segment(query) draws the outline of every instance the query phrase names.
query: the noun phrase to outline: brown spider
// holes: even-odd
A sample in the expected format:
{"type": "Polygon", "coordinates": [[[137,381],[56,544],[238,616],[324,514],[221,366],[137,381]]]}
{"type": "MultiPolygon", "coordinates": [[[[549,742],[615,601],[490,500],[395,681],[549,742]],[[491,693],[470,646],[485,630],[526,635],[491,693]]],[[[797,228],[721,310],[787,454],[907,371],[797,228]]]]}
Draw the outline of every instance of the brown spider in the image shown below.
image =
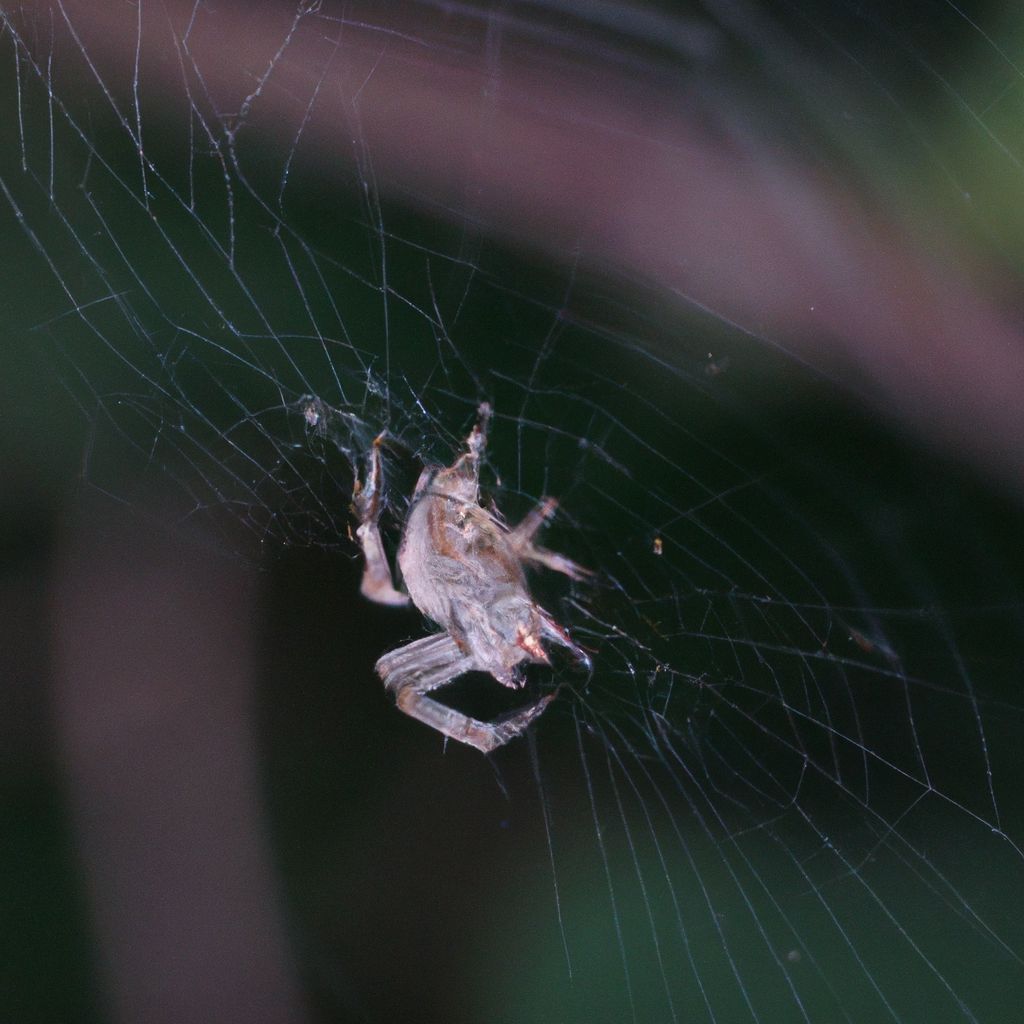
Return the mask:
{"type": "Polygon", "coordinates": [[[479,467],[492,408],[486,403],[479,406],[477,423],[467,438],[465,451],[447,468],[425,467],[416,484],[397,557],[407,594],[396,589],[379,530],[383,473],[380,449],[384,435],[377,437],[369,455],[369,470],[365,484],[356,478],[353,506],[361,522],[356,532],[366,560],[360,589],[370,600],[391,605],[413,604],[444,631],[419,639],[380,657],[375,669],[403,712],[450,737],[487,753],[521,734],[547,707],[555,693],[493,722],[482,722],[436,701],[427,695],[469,671],[484,671],[509,688],[523,686],[522,663],[551,663],[542,643],[546,640],[566,647],[589,670],[590,658],[549,614],[531,599],[523,566],[536,563],[580,581],[592,574],[563,556],[533,544],[533,538],[558,505],[556,499],[546,498],[512,529],[479,504],[479,467]]]}

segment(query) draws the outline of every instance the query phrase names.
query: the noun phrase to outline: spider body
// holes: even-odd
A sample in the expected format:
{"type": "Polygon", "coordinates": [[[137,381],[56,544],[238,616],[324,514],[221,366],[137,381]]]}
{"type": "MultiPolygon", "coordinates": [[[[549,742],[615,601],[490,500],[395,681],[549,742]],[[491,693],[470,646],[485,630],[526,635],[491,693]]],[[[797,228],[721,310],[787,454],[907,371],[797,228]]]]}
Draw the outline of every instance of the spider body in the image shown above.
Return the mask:
{"type": "Polygon", "coordinates": [[[411,643],[382,657],[375,667],[401,709],[450,737],[488,752],[520,734],[547,706],[554,694],[492,723],[481,722],[433,700],[428,694],[469,671],[484,671],[506,687],[522,686],[524,662],[549,663],[544,641],[563,645],[589,667],[589,659],[564,630],[530,595],[524,566],[533,562],[581,580],[590,574],[567,558],[533,544],[533,538],[558,505],[547,498],[513,529],[479,503],[479,465],[491,408],[481,405],[478,422],[466,442],[467,449],[449,468],[425,468],[416,484],[397,559],[408,597],[395,587],[379,535],[380,494],[383,484],[379,437],[370,454],[367,482],[356,484],[355,507],[362,521],[357,532],[366,561],[361,592],[372,599],[389,605],[411,602],[444,631],[411,643]]]}

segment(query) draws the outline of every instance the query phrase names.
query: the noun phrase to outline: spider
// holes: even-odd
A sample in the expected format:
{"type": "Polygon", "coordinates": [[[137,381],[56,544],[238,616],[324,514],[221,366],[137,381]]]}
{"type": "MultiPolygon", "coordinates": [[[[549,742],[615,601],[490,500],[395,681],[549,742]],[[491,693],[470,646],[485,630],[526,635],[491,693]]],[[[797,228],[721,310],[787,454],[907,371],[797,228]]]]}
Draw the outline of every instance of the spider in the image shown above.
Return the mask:
{"type": "Polygon", "coordinates": [[[387,435],[378,435],[368,456],[366,483],[356,478],[352,505],[361,523],[356,532],[365,560],[360,592],[375,602],[391,605],[413,604],[443,631],[414,641],[383,655],[374,667],[400,710],[446,736],[488,753],[520,735],[541,715],[556,694],[548,694],[533,704],[490,722],[479,721],[428,696],[469,671],[485,671],[505,687],[518,688],[524,684],[523,663],[551,664],[542,642],[549,641],[567,648],[589,671],[590,659],[553,617],[532,599],[525,579],[525,565],[540,565],[580,581],[593,575],[564,556],[535,545],[532,540],[557,507],[556,499],[545,498],[513,529],[479,503],[479,469],[492,410],[487,403],[479,405],[477,421],[466,441],[466,450],[448,468],[424,467],[414,490],[397,557],[407,594],[397,589],[384,550],[379,527],[384,481],[380,449],[387,435]]]}

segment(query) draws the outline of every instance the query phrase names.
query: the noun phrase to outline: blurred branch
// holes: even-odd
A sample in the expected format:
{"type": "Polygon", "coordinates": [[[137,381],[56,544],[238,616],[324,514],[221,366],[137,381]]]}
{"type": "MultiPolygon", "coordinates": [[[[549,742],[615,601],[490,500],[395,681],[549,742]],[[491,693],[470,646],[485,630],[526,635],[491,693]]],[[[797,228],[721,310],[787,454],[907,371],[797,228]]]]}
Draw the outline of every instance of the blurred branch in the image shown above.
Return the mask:
{"type": "MultiPolygon", "coordinates": [[[[1020,493],[1024,480],[1024,336],[1018,323],[992,298],[997,285],[963,272],[973,260],[949,241],[923,243],[914,238],[942,236],[941,225],[912,226],[834,177],[763,140],[764,133],[715,132],[699,119],[697,98],[629,65],[603,65],[579,52],[570,60],[543,59],[536,36],[504,39],[498,57],[484,42],[486,12],[439,15],[432,7],[368,8],[225,3],[212,8],[178,0],[142,7],[138,20],[120,3],[69,0],[51,7],[55,34],[88,55],[89,74],[98,73],[114,94],[182,95],[184,81],[235,134],[254,132],[278,146],[294,146],[298,133],[324,166],[353,164],[355,147],[378,188],[546,255],[658,287],[798,356],[940,449],[984,468],[1020,493]]],[[[15,18],[28,40],[49,34],[37,32],[50,3],[22,4],[15,18]]]]}
{"type": "Polygon", "coordinates": [[[57,566],[53,613],[56,642],[55,702],[61,750],[113,1019],[124,1024],[203,1021],[278,1022],[303,1020],[263,818],[252,706],[254,593],[252,583],[232,566],[207,560],[181,540],[159,539],[136,523],[118,522],[107,503],[71,525],[57,566]]]}

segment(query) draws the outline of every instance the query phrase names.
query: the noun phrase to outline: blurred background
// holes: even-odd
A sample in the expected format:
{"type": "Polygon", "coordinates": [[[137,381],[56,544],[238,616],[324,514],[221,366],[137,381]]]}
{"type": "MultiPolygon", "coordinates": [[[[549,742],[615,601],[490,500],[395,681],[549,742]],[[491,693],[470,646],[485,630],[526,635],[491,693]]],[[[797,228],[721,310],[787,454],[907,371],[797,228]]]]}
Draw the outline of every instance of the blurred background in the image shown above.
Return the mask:
{"type": "MultiPolygon", "coordinates": [[[[1008,1020],[1024,995],[1020,781],[1024,343],[1020,329],[1022,21],[1012,4],[520,4],[142,3],[3,4],[0,146],[3,360],[0,376],[0,660],[2,1016],[16,1021],[1008,1020]],[[592,586],[537,579],[537,595],[595,656],[590,682],[563,665],[530,676],[531,691],[568,684],[529,738],[486,759],[397,714],[372,671],[376,657],[428,629],[420,616],[363,602],[349,509],[353,472],[377,432],[390,432],[388,542],[395,545],[419,464],[452,460],[483,398],[496,408],[484,490],[513,522],[546,493],[562,502],[546,543],[598,572],[592,586]]],[[[482,678],[468,679],[445,698],[485,715],[508,706],[482,678]]]]}

